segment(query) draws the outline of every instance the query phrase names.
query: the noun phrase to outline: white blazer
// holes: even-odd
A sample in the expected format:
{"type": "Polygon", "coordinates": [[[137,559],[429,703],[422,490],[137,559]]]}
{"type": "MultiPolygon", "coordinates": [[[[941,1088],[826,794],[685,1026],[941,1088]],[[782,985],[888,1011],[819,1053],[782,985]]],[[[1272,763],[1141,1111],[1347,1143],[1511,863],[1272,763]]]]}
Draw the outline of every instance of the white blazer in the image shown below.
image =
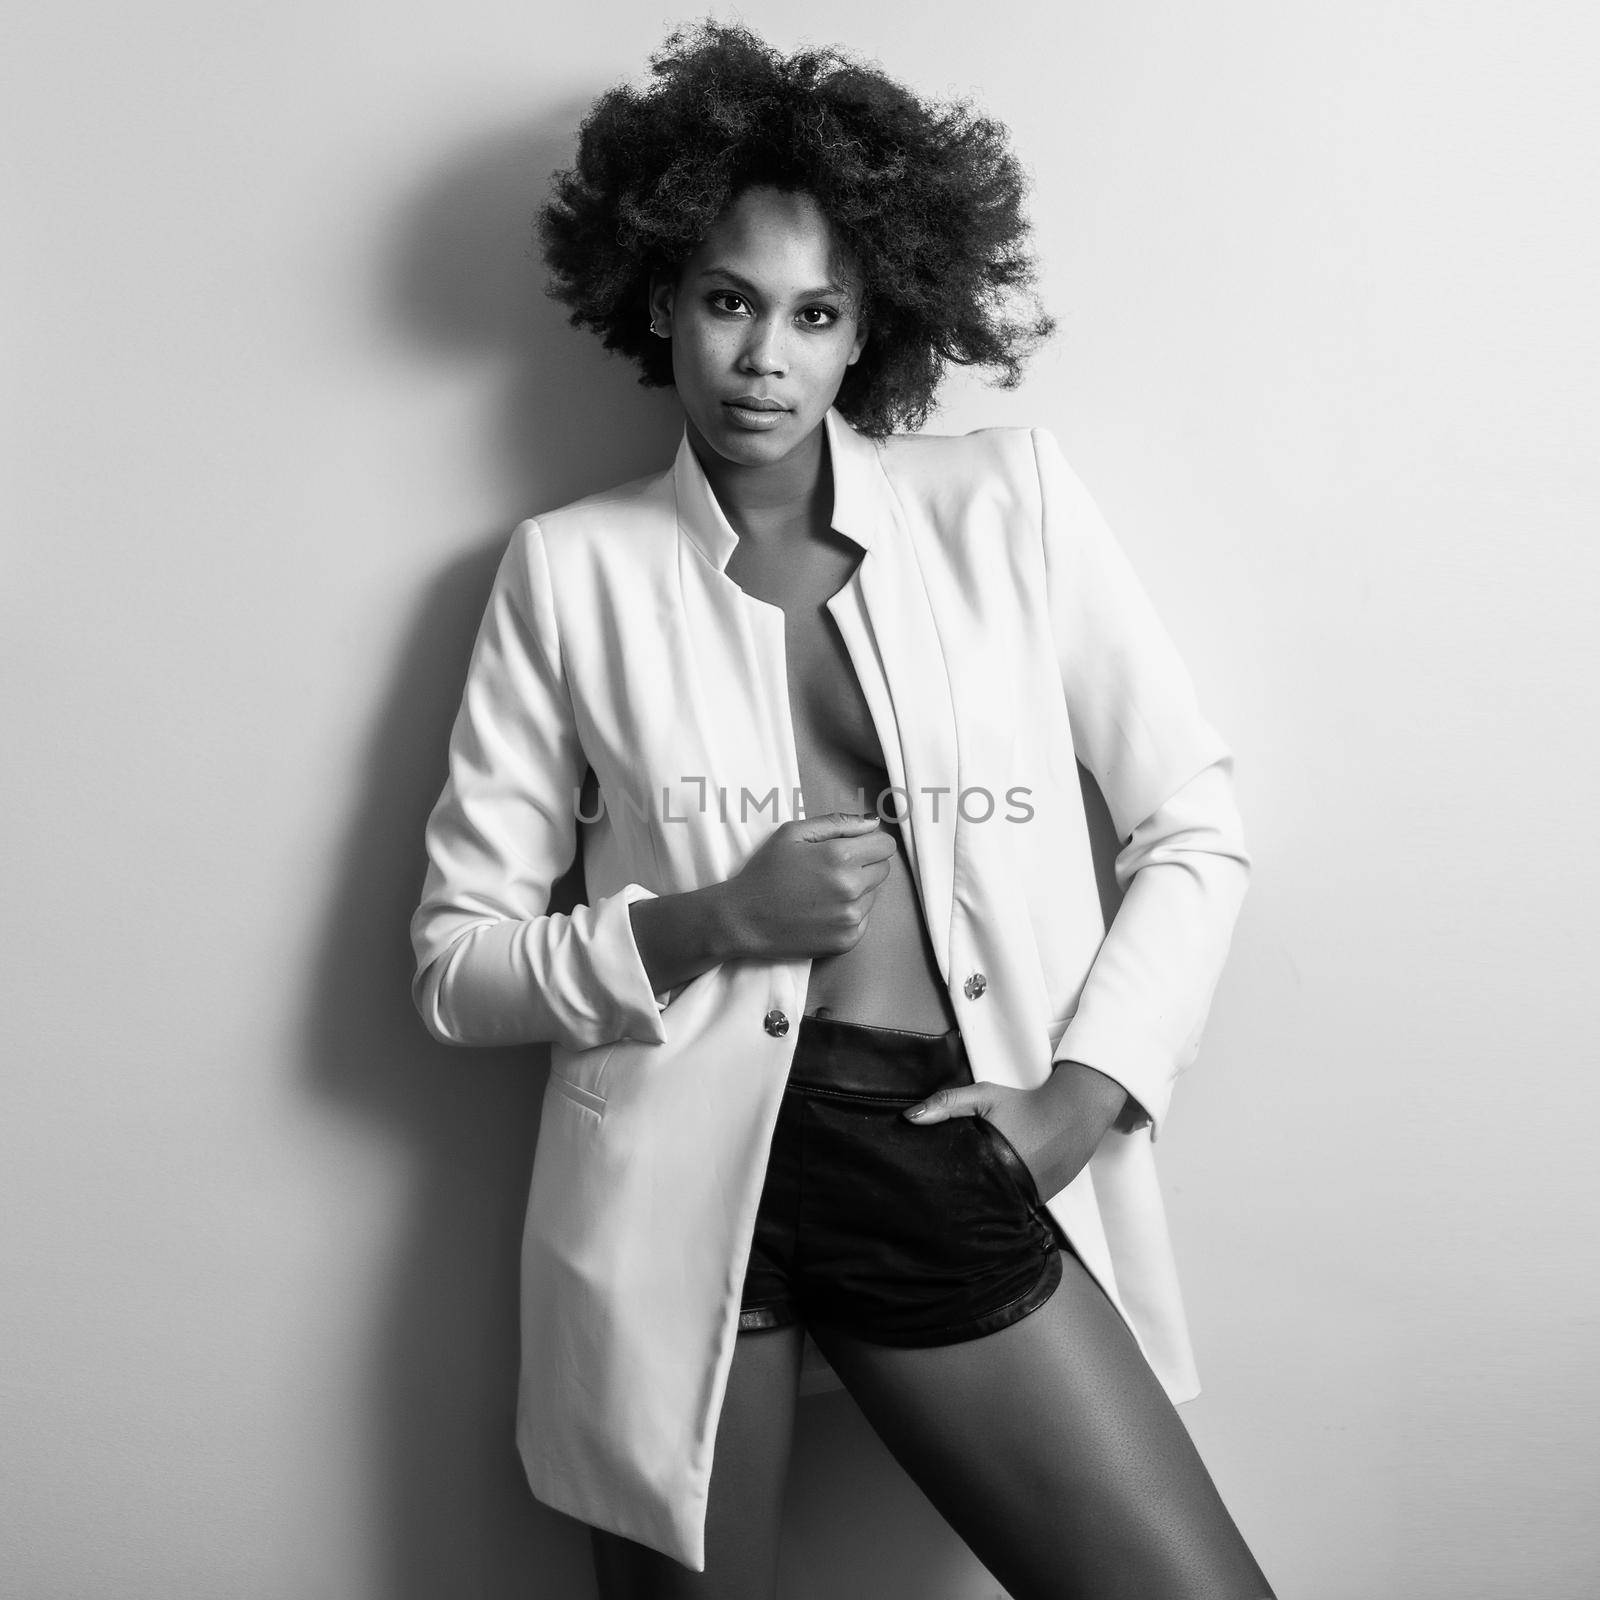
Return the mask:
{"type": "MultiPolygon", "coordinates": [[[[685,439],[670,470],[519,525],[502,560],[477,639],[450,747],[448,781],[427,827],[429,869],[413,928],[416,1005],[435,1038],[458,1044],[553,1043],[523,1240],[518,1446],[536,1497],[704,1570],[704,1520],[714,1444],[767,1152],[805,1005],[810,961],[729,961],[671,992],[654,993],[631,933],[630,903],[730,878],[780,822],[800,814],[781,610],[745,594],[723,570],[737,541],[685,439]],[[571,864],[581,834],[588,902],[568,915],[547,913],[551,886],[571,864]]],[[[852,578],[830,601],[910,820],[907,847],[932,943],[977,1079],[1031,1088],[1061,1059],[1081,1060],[1123,1083],[1136,1104],[1049,1209],[1125,1318],[1174,1401],[1198,1389],[1151,1152],[1177,1074],[1192,1060],[1248,879],[1227,746],[1199,712],[1187,673],[1093,502],[1047,432],[1007,429],[871,443],[831,411],[825,423],[834,477],[834,527],[864,549],[852,578]],[[1097,778],[1122,843],[1115,870],[1127,893],[1108,933],[1101,913],[1077,770],[1080,760],[1097,778]]]]}

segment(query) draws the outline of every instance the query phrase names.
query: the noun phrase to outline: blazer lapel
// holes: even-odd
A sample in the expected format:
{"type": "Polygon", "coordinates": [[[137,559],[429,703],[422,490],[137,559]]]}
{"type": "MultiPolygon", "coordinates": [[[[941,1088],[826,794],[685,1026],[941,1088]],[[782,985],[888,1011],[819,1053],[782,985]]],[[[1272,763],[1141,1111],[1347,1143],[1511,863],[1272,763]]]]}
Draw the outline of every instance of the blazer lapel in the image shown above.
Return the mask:
{"type": "Polygon", "coordinates": [[[902,792],[897,801],[910,817],[908,846],[934,953],[948,983],[959,778],[954,706],[943,652],[918,553],[901,507],[884,472],[876,447],[830,410],[827,419],[834,479],[834,527],[866,548],[856,574],[860,606],[851,605],[849,584],[828,602],[849,651],[883,749],[891,782],[902,792]]]}

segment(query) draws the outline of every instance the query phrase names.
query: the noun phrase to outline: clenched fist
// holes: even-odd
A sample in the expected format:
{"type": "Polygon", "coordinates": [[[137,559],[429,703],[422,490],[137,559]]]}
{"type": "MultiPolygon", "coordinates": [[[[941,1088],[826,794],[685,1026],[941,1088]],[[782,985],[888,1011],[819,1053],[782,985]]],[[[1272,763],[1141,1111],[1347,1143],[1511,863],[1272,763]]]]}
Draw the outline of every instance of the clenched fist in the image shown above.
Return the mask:
{"type": "Polygon", "coordinates": [[[732,924],[740,955],[765,959],[796,959],[837,955],[852,948],[864,934],[877,889],[888,875],[897,844],[893,833],[870,814],[835,813],[784,823],[761,845],[737,875],[726,883],[732,924]]]}

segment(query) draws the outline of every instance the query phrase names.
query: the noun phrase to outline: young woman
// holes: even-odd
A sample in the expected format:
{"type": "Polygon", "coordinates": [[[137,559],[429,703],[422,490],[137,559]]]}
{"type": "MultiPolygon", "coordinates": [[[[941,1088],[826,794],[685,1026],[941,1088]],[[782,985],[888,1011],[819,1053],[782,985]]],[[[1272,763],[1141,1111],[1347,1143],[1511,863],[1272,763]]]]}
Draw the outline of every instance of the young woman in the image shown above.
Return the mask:
{"type": "Polygon", "coordinates": [[[707,25],[668,40],[649,89],[602,96],[541,220],[556,294],[683,407],[684,440],[669,470],[522,524],[507,549],[484,617],[427,842],[431,866],[414,926],[417,1005],[435,1037],[460,1044],[552,1043],[524,1240],[519,1448],[536,1495],[591,1524],[603,1596],[769,1596],[805,1332],[910,1474],[1015,1599],[1259,1600],[1271,1594],[1172,1408],[1196,1389],[1150,1154],[1175,1076],[1193,1056],[1248,877],[1226,745],[1198,711],[1189,678],[1092,501],[1044,431],[915,437],[948,362],[982,364],[1010,383],[1049,323],[1031,306],[1020,171],[998,126],[961,108],[932,105],[833,51],[777,55],[744,29],[707,25]],[[1115,866],[1126,896],[1108,931],[1100,914],[1077,762],[1095,774],[1123,843],[1115,866]],[[581,848],[588,899],[569,914],[549,912],[549,890],[581,848]]]}

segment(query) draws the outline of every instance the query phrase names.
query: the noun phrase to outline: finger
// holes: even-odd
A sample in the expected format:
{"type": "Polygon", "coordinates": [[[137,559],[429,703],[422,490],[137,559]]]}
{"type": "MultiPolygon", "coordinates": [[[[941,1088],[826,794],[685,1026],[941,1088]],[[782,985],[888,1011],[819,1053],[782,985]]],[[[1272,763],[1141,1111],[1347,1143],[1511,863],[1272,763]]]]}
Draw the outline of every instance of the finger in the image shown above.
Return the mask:
{"type": "Polygon", "coordinates": [[[898,836],[892,828],[881,827],[875,832],[864,835],[852,843],[872,859],[883,859],[894,855],[901,848],[898,836]]]}
{"type": "Polygon", "coordinates": [[[891,859],[897,852],[897,846],[892,835],[885,830],[842,838],[838,846],[841,855],[847,865],[854,867],[871,865],[891,859]]]}
{"type": "Polygon", "coordinates": [[[961,1116],[982,1115],[987,1108],[988,1101],[982,1088],[975,1085],[937,1091],[920,1103],[905,1110],[903,1115],[924,1125],[961,1116]]]}
{"type": "Polygon", "coordinates": [[[832,813],[803,821],[798,831],[799,837],[806,842],[819,842],[832,838],[842,838],[868,834],[879,827],[878,818],[872,813],[832,813]]]}
{"type": "Polygon", "coordinates": [[[887,878],[892,870],[890,864],[886,861],[871,864],[864,871],[864,877],[868,891],[875,891],[887,878]]]}

